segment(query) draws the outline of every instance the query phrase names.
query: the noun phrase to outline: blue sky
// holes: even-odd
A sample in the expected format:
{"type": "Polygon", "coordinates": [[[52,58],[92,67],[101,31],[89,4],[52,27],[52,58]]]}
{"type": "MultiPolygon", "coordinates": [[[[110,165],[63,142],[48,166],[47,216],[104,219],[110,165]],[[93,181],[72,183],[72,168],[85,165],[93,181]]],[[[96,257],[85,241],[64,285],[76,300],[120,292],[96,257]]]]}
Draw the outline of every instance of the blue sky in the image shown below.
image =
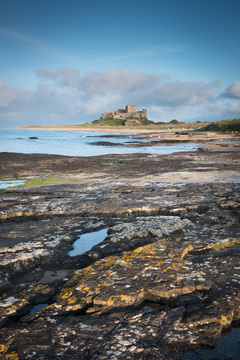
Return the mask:
{"type": "Polygon", "coordinates": [[[236,0],[180,0],[123,0],[119,1],[111,0],[0,0],[0,127],[11,127],[21,124],[66,124],[81,123],[99,118],[102,112],[121,107],[129,103],[136,104],[139,109],[148,108],[149,118],[155,121],[168,121],[175,118],[181,121],[210,121],[236,117],[240,117],[240,71],[239,67],[240,51],[239,41],[240,33],[240,2],[236,0]]]}

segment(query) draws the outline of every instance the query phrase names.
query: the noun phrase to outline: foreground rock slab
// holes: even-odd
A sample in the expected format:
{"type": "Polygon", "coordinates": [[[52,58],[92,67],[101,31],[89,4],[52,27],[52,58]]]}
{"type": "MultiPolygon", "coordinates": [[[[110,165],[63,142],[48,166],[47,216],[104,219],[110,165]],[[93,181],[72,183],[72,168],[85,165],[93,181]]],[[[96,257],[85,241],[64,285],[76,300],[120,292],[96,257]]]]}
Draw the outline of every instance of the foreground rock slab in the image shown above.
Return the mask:
{"type": "MultiPolygon", "coordinates": [[[[236,152],[215,153],[205,151],[192,154],[177,154],[165,157],[131,155],[131,159],[120,158],[134,166],[109,166],[118,158],[101,157],[102,168],[98,159],[90,159],[92,167],[91,182],[45,186],[1,192],[0,290],[0,359],[12,359],[180,359],[185,352],[204,346],[215,347],[223,332],[238,324],[240,319],[240,250],[239,227],[240,204],[239,163],[236,158],[236,152]],[[107,237],[86,253],[71,257],[68,254],[79,235],[108,228],[107,237]],[[138,179],[132,179],[134,172],[138,179]]],[[[65,165],[72,162],[74,169],[73,177],[82,176],[89,163],[76,158],[67,158],[65,165]]],[[[54,167],[61,173],[62,159],[56,156],[56,165],[52,163],[53,157],[45,165],[44,171],[54,167]]],[[[36,158],[29,155],[27,165],[36,164],[36,158]]],[[[27,172],[22,156],[21,171],[27,172]]],[[[45,156],[40,156],[39,160],[43,161],[45,156]]],[[[5,175],[9,170],[5,167],[5,175]]]]}

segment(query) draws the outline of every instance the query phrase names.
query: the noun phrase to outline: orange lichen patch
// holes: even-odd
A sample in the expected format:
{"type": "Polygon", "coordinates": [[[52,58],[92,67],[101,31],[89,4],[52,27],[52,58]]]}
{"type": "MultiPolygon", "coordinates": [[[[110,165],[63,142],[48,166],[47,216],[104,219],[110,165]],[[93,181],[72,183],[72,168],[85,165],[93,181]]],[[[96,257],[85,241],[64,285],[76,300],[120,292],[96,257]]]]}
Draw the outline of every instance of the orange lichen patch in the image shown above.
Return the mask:
{"type": "Polygon", "coordinates": [[[35,286],[36,291],[37,290],[41,290],[40,291],[47,288],[50,288],[46,285],[39,284],[35,286]]]}
{"type": "Polygon", "coordinates": [[[130,294],[113,295],[110,297],[105,299],[103,298],[95,298],[93,301],[94,305],[99,305],[111,307],[115,306],[130,305],[131,305],[142,300],[144,296],[144,292],[137,291],[136,293],[130,294]]]}
{"type": "Polygon", "coordinates": [[[234,313],[234,311],[230,311],[227,315],[222,315],[220,320],[220,324],[224,326],[228,326],[231,325],[233,319],[234,313]]]}
{"type": "Polygon", "coordinates": [[[7,348],[4,344],[0,344],[0,353],[5,353],[7,351],[8,347],[7,348]]]}
{"type": "Polygon", "coordinates": [[[19,360],[19,357],[17,353],[16,352],[12,352],[10,353],[5,355],[5,359],[8,360],[19,360]]]}
{"type": "Polygon", "coordinates": [[[87,292],[89,292],[90,291],[90,287],[84,287],[83,290],[87,292]]]}
{"type": "Polygon", "coordinates": [[[229,202],[221,203],[219,203],[219,206],[222,208],[226,208],[231,207],[229,208],[236,206],[238,206],[238,202],[230,201],[229,202]]]}
{"type": "Polygon", "coordinates": [[[175,240],[176,241],[178,242],[182,240],[182,237],[176,237],[175,240]]]}
{"type": "Polygon", "coordinates": [[[227,317],[222,315],[221,318],[220,322],[222,325],[226,325],[228,323],[227,318],[227,317]]]}
{"type": "Polygon", "coordinates": [[[62,290],[60,294],[59,294],[57,298],[60,299],[65,299],[69,298],[72,294],[72,289],[66,288],[68,289],[63,289],[63,292],[62,290]]]}
{"type": "Polygon", "coordinates": [[[144,288],[137,290],[137,293],[141,293],[144,292],[144,288]]]}
{"type": "Polygon", "coordinates": [[[75,304],[77,302],[77,298],[75,297],[70,297],[72,298],[68,298],[67,301],[69,305],[71,304],[75,304]]]}
{"type": "Polygon", "coordinates": [[[114,305],[114,301],[113,297],[110,297],[107,302],[107,304],[109,307],[113,305],[114,305]]]}
{"type": "Polygon", "coordinates": [[[199,209],[199,205],[188,205],[190,206],[186,206],[187,211],[188,210],[192,210],[190,211],[194,210],[198,210],[199,209]]]}
{"type": "Polygon", "coordinates": [[[44,294],[49,292],[51,289],[48,285],[44,285],[41,284],[37,285],[31,290],[35,292],[40,292],[44,294]]]}
{"type": "Polygon", "coordinates": [[[180,287],[181,279],[178,274],[188,272],[184,259],[187,253],[193,249],[192,244],[178,242],[177,249],[174,239],[168,239],[164,238],[154,243],[143,246],[131,251],[124,252],[120,255],[112,256],[102,259],[87,267],[78,271],[71,280],[67,283],[68,287],[63,290],[58,297],[59,302],[66,298],[67,302],[67,309],[74,305],[92,303],[97,306],[108,306],[108,307],[136,304],[147,296],[151,298],[160,297],[167,298],[191,292],[195,290],[194,286],[180,287]],[[151,279],[155,279],[160,285],[159,289],[155,288],[151,289],[151,279]],[[128,284],[122,280],[128,278],[128,284]]]}
{"type": "Polygon", "coordinates": [[[188,252],[193,250],[193,247],[194,246],[190,245],[184,249],[181,254],[181,261],[188,253],[188,252]]]}
{"type": "Polygon", "coordinates": [[[76,287],[76,290],[82,291],[84,287],[83,285],[80,285],[76,287]]]}
{"type": "Polygon", "coordinates": [[[123,302],[129,303],[132,302],[132,296],[126,295],[120,295],[120,300],[123,302]]]}
{"type": "Polygon", "coordinates": [[[55,304],[54,303],[47,306],[42,309],[39,310],[39,312],[44,312],[47,308],[48,310],[51,309],[55,309],[55,304]]]}

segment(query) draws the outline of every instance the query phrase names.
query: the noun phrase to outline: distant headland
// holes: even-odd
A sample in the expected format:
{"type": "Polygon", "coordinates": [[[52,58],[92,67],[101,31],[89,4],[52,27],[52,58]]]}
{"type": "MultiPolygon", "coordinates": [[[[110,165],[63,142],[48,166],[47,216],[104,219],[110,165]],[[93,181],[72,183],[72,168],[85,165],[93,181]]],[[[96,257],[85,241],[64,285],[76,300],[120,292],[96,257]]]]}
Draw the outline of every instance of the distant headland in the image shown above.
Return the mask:
{"type": "Polygon", "coordinates": [[[146,131],[145,132],[155,131],[159,132],[164,131],[186,130],[190,131],[192,130],[228,132],[232,131],[236,132],[240,132],[240,119],[234,119],[211,122],[206,122],[198,121],[191,123],[181,122],[175,119],[171,120],[168,122],[157,122],[149,120],[147,116],[147,109],[136,110],[136,105],[126,105],[125,108],[121,108],[117,110],[111,110],[107,112],[103,112],[100,118],[89,123],[78,124],[74,125],[22,125],[17,128],[20,129],[31,129],[77,131],[104,131],[117,132],[121,131],[136,132],[146,131]]]}

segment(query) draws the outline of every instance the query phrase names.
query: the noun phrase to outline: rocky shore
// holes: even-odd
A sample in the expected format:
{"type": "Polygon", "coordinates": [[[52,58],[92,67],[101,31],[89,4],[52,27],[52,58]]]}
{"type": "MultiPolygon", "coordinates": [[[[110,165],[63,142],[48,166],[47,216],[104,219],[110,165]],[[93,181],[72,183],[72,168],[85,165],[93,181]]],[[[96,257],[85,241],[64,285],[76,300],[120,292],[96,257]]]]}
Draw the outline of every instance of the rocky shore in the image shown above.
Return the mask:
{"type": "Polygon", "coordinates": [[[240,244],[239,229],[240,207],[240,180],[239,143],[224,146],[206,147],[194,152],[158,156],[153,154],[110,155],[86,158],[49,155],[0,153],[0,178],[26,179],[26,186],[22,188],[1,190],[0,295],[0,359],[72,359],[145,359],[200,359],[194,351],[202,347],[215,347],[223,333],[240,324],[240,244]],[[106,237],[87,251],[74,256],[69,255],[76,240],[82,235],[104,230],[108,231],[106,237]],[[55,175],[51,184],[45,181],[55,175]]]}

